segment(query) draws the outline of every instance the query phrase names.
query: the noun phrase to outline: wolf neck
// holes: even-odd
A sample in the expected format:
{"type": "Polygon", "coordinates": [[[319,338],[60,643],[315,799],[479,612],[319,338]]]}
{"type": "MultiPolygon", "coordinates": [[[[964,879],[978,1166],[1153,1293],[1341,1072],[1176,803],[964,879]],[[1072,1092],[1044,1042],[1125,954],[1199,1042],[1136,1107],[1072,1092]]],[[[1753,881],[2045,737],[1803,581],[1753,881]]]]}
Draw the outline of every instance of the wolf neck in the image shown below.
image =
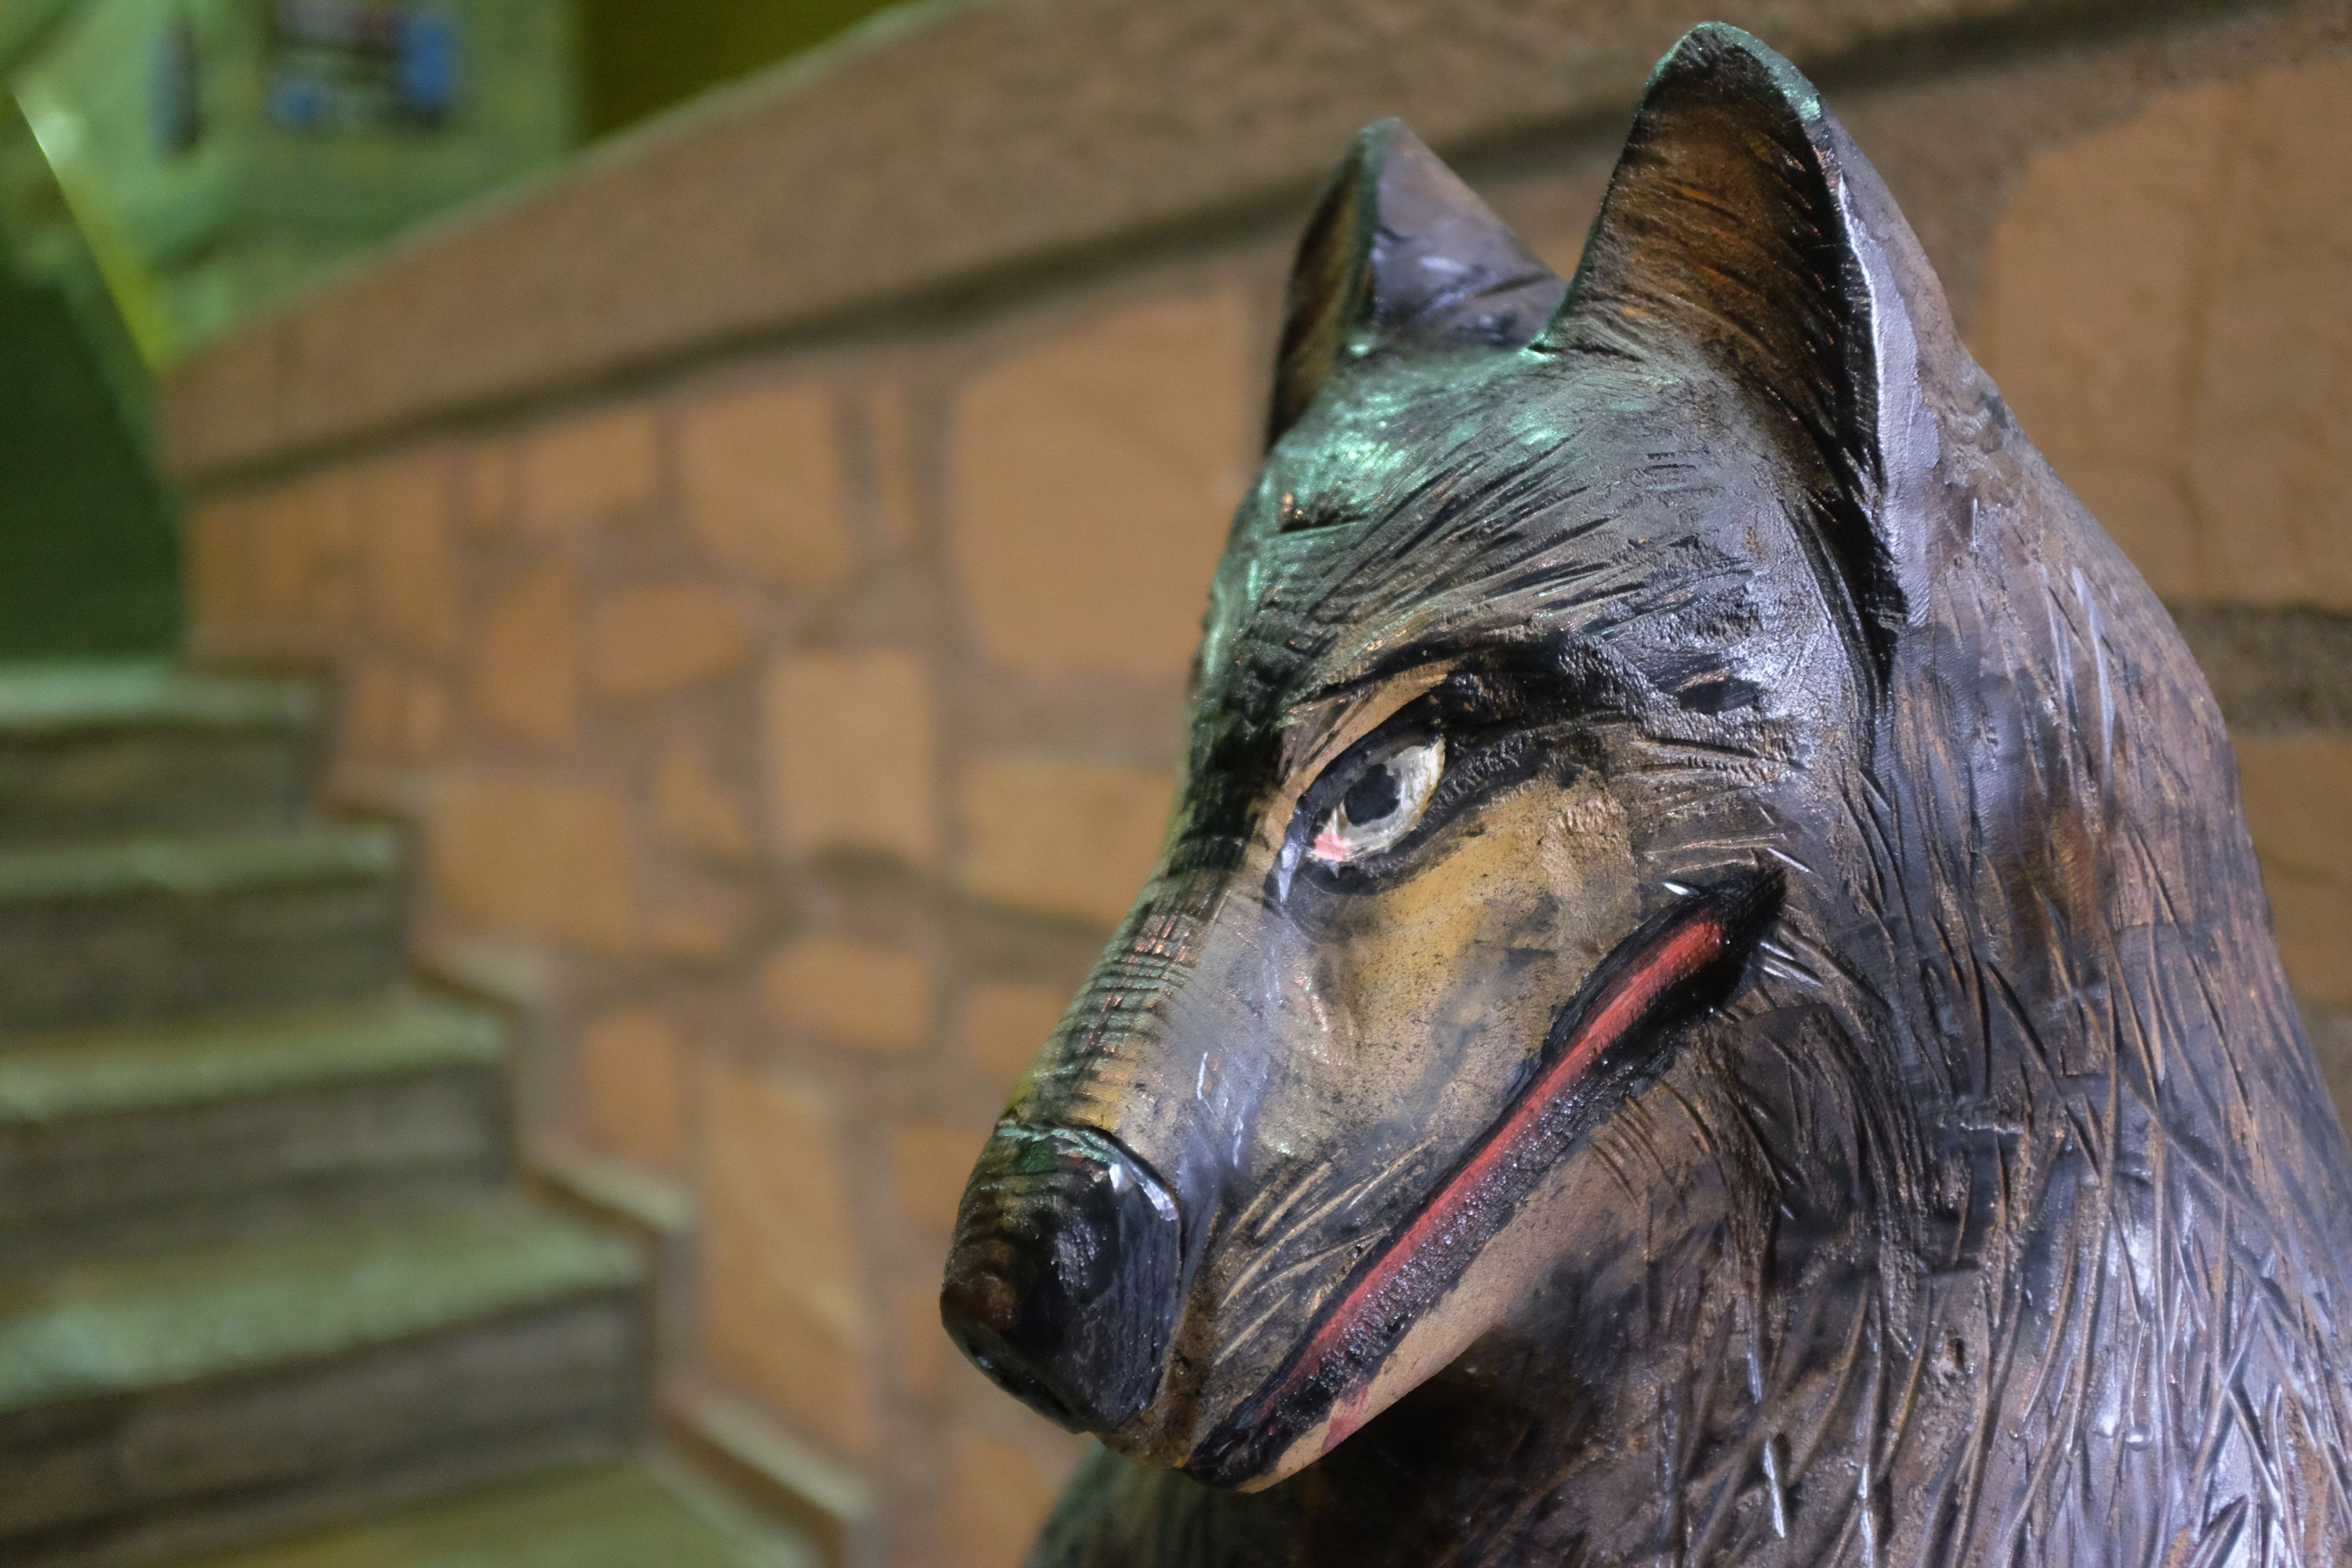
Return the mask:
{"type": "MultiPolygon", "coordinates": [[[[1629,1536],[1605,1513],[1586,1527],[1631,1552],[1680,1538],[1748,1542],[1723,1561],[2003,1563],[2026,1541],[2037,1563],[2342,1559],[2349,1535],[2342,1495],[2299,1494],[2296,1472],[2344,1476],[2348,1415],[2334,1303],[2346,1298],[2342,1146],[2278,964],[2217,714],[2161,608],[2021,442],[1995,452],[2004,505],[1979,510],[1975,569],[1948,578],[1894,690],[1865,837],[1843,888],[1813,906],[1812,951],[1836,955],[1814,1002],[1855,1049],[1847,1081],[1809,1106],[1813,1136],[1762,1153],[1862,1200],[1810,1238],[1778,1236],[1748,1308],[1763,1326],[1744,1343],[1736,1309],[1715,1338],[1680,1325],[1633,1346],[1596,1432],[1641,1432],[1664,1510],[1629,1536]]],[[[1747,1060],[1792,1024],[1768,1010],[1732,1046],[1747,1060]]],[[[1638,1465],[1576,1490],[1622,1508],[1638,1465]]]]}

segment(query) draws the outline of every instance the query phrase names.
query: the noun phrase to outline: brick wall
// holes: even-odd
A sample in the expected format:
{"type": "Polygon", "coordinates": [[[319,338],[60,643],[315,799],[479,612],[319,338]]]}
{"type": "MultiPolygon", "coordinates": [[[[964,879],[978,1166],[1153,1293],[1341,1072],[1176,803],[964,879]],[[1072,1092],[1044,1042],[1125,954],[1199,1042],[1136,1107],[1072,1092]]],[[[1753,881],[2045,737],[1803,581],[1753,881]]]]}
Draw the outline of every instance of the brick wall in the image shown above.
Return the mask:
{"type": "Polygon", "coordinates": [[[189,525],[195,651],[208,660],[328,660],[342,678],[338,793],[413,814],[422,835],[425,952],[467,974],[522,952],[536,1047],[530,1138],[540,1165],[624,1196],[674,1231],[677,1287],[665,1298],[671,1395],[690,1411],[716,1402],[881,1495],[908,1560],[1012,1563],[1076,1450],[966,1368],[936,1325],[938,1274],[961,1185],[996,1110],[1150,868],[1171,793],[1184,674],[1227,518],[1244,484],[1276,277],[1258,255],[1096,290],[887,351],[740,356],[627,395],[542,410],[208,495],[189,525]]]}
{"type": "MultiPolygon", "coordinates": [[[[992,1119],[1151,860],[1173,782],[1183,673],[1228,514],[1248,477],[1296,192],[1257,217],[1048,267],[825,332],[682,344],[604,392],[557,384],[492,405],[415,410],[391,433],[202,474],[187,552],[198,658],[326,668],[342,694],[335,781],[344,800],[412,818],[424,841],[422,953],[435,967],[512,991],[529,1020],[524,1132],[538,1168],[642,1217],[665,1237],[662,1399],[677,1424],[849,1519],[847,1554],[870,1563],[1012,1563],[1077,1450],[965,1368],[935,1326],[935,1289],[957,1191],[992,1119]]],[[[2333,1051],[2352,973],[2352,32],[2342,6],[2306,5],[1995,49],[1844,67],[1831,89],[1951,279],[1969,334],[2043,447],[2179,611],[2231,710],[2288,963],[2333,1051]]],[[[1530,138],[1466,166],[1556,266],[1572,264],[1615,122],[1530,138]]]]}

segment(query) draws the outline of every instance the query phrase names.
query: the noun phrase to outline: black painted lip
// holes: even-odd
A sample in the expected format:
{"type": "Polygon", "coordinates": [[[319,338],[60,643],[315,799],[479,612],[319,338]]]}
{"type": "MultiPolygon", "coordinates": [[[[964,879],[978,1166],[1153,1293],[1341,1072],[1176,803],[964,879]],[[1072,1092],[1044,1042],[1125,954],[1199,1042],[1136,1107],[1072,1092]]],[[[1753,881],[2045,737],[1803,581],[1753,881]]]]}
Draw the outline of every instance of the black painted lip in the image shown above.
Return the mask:
{"type": "Polygon", "coordinates": [[[960,1326],[950,1331],[951,1339],[976,1368],[1014,1398],[1059,1426],[1075,1432],[1087,1430],[1086,1415],[1070,1397],[1050,1382],[1029,1372],[999,1334],[982,1325],[960,1326]]]}
{"type": "Polygon", "coordinates": [[[1681,897],[1618,943],[1555,1019],[1535,1073],[1382,1244],[1366,1255],[1318,1311],[1301,1342],[1268,1379],[1222,1420],[1181,1468],[1212,1485],[1234,1486],[1265,1473],[1292,1444],[1339,1408],[1326,1451],[1354,1429],[1341,1401],[1360,1394],[1413,1323],[1449,1291],[1476,1256],[1568,1152],[1665,1064],[1677,1026],[1728,999],[1780,903],[1784,883],[1777,869],[1740,870],[1681,897]]]}

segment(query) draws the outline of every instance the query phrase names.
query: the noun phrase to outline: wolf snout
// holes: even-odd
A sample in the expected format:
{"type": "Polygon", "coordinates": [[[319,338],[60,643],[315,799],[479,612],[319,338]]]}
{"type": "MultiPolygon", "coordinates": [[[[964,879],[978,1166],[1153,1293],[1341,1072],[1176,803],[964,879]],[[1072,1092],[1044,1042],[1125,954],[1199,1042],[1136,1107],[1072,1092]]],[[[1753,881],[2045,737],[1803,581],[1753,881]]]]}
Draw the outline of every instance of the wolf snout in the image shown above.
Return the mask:
{"type": "Polygon", "coordinates": [[[942,1323],[965,1354],[997,1384],[1050,1418],[1075,1430],[1109,1431],[1144,1409],[1157,1394],[1180,1299],[1181,1223],[1174,1201],[1155,1174],[1109,1139],[1091,1131],[1028,1128],[1010,1123],[999,1126],[982,1155],[961,1203],[941,1298],[942,1323]]]}

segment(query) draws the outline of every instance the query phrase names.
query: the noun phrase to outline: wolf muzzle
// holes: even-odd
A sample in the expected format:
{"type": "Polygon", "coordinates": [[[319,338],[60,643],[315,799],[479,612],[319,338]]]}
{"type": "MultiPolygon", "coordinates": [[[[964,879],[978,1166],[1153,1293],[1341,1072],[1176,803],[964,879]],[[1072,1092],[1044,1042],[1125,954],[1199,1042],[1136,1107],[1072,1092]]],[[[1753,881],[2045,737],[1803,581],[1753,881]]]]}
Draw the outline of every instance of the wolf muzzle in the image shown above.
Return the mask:
{"type": "Polygon", "coordinates": [[[1110,1139],[1092,1131],[1030,1128],[1004,1122],[984,1149],[961,1205],[941,1300],[942,1323],[967,1357],[1006,1391],[1071,1430],[1108,1432],[1144,1409],[1157,1394],[1181,1297],[1181,1224],[1175,1203],[1159,1178],[1110,1139]]]}

